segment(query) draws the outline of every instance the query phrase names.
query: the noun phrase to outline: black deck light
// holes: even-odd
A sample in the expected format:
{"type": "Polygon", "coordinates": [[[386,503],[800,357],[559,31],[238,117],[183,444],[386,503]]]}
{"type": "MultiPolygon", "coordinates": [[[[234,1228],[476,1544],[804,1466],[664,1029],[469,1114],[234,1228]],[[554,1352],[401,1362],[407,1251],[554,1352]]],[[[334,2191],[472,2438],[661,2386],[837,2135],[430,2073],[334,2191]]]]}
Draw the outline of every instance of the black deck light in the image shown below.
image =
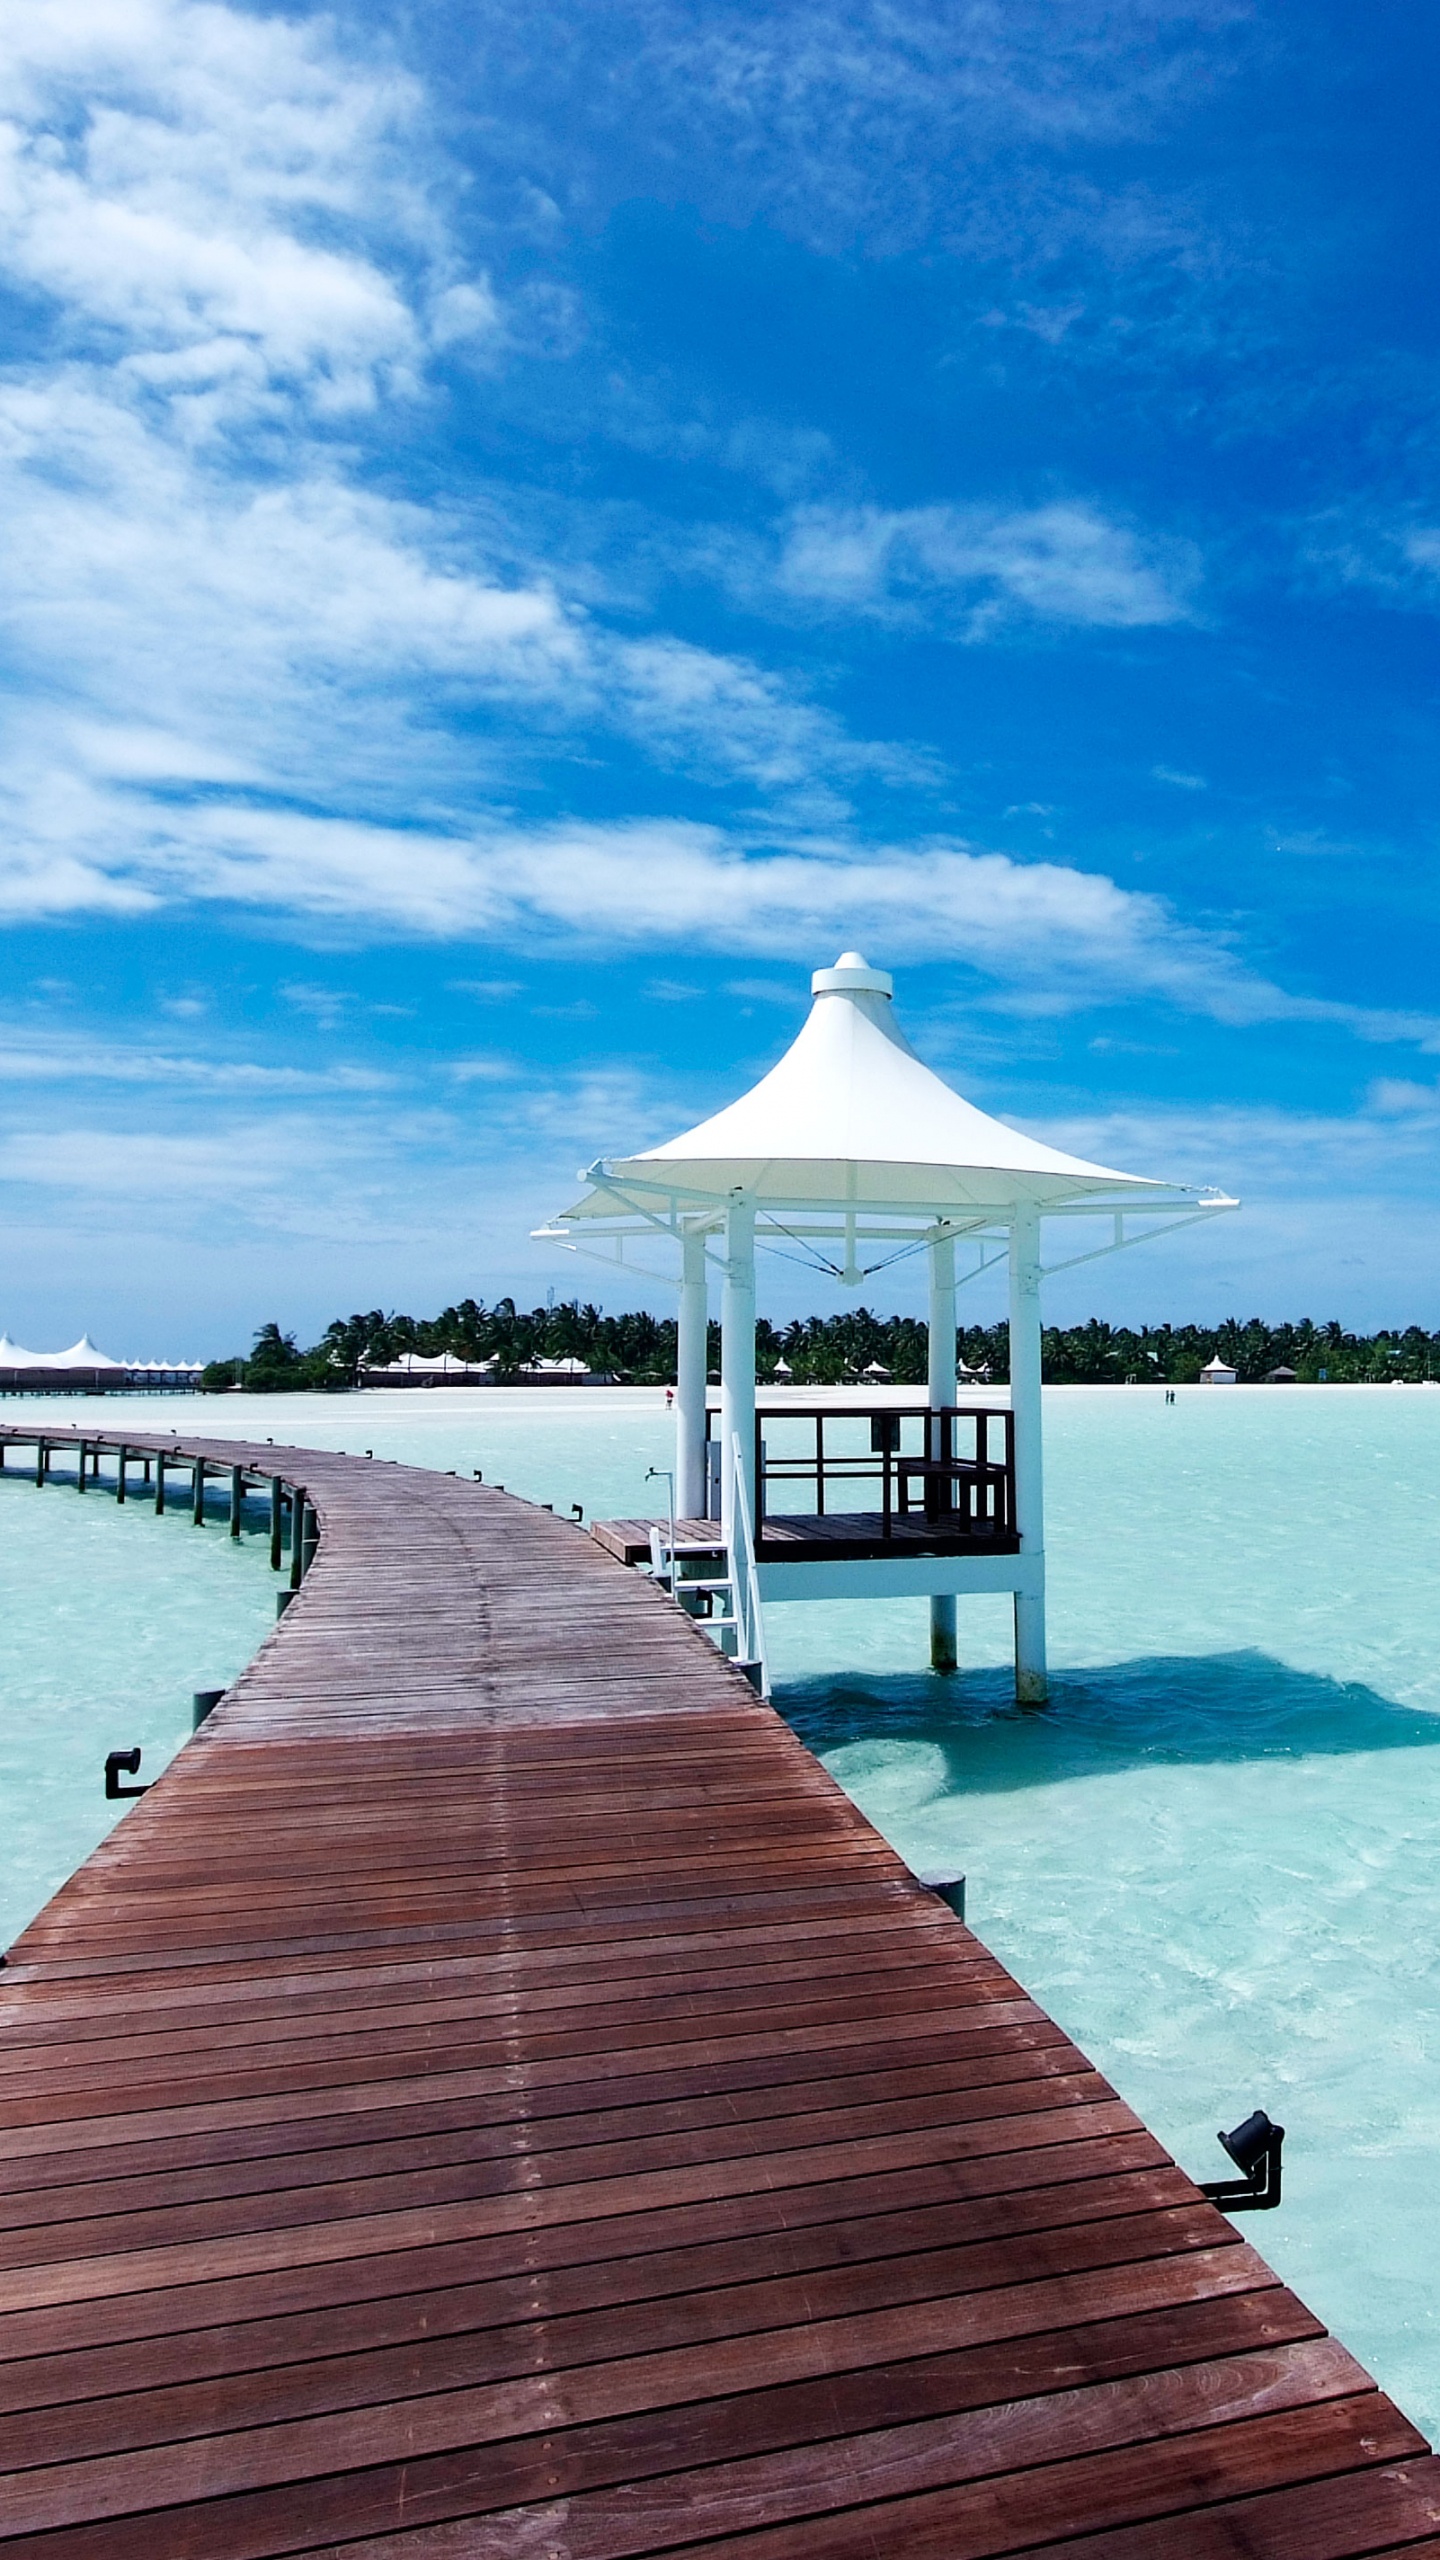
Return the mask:
{"type": "Polygon", "coordinates": [[[127,1786],[120,1784],[121,1772],[135,1775],[141,1765],[142,1751],[138,1745],[127,1750],[114,1750],[107,1755],[105,1763],[105,1796],[109,1800],[139,1796],[148,1791],[147,1785],[127,1786]]]}
{"type": "Polygon", "coordinates": [[[1256,2110],[1231,2132],[1220,2131],[1216,2137],[1241,2174],[1240,2178],[1200,2183],[1200,2193],[1230,2211],[1274,2209],[1280,2204],[1282,2188],[1282,2154],[1284,2127],[1273,2123],[1265,2111],[1256,2110]]]}

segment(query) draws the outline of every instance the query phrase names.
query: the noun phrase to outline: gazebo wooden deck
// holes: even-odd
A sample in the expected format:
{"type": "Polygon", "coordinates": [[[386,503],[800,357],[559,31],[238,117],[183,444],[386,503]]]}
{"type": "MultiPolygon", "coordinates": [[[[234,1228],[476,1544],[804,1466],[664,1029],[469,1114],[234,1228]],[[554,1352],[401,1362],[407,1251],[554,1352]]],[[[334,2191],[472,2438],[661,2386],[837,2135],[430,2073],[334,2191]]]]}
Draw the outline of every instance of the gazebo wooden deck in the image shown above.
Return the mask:
{"type": "MultiPolygon", "coordinates": [[[[248,2560],[343,2551],[353,2560],[976,2560],[1005,2552],[1074,2560],[1321,2560],[1440,2553],[1440,2469],[1419,2436],[977,1939],[912,1876],[783,1724],[666,1599],[566,1523],[478,1485],[323,1453],[186,1440],[176,1457],[305,1485],[321,1531],[314,1565],[255,1661],[168,1771],[14,1946],[0,1982],[0,2391],[6,2419],[0,2546],[31,2560],[248,2560]]],[[[89,1434],[94,1492],[113,1446],[89,1434]]]]}

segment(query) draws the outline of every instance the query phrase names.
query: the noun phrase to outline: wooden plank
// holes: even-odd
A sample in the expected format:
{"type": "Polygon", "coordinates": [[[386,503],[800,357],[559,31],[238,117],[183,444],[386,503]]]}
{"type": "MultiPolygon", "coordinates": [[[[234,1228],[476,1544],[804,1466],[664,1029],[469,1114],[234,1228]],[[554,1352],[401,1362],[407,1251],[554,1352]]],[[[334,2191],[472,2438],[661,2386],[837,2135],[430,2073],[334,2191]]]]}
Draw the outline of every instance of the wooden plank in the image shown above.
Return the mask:
{"type": "Polygon", "coordinates": [[[483,1487],[330,1454],[182,1438],[176,1456],[304,1482],[321,1528],[318,1558],[295,1601],[207,1725],[21,1938],[0,1981],[0,2410],[7,2414],[0,2548],[93,2560],[257,2560],[310,2549],[433,2560],[744,2552],[749,2560],[1086,2550],[1099,2560],[1244,2550],[1316,2560],[1436,2542],[1435,2468],[1420,2439],[983,1946],[916,1882],[781,1723],[667,1599],[561,1520],[483,1487]]]}

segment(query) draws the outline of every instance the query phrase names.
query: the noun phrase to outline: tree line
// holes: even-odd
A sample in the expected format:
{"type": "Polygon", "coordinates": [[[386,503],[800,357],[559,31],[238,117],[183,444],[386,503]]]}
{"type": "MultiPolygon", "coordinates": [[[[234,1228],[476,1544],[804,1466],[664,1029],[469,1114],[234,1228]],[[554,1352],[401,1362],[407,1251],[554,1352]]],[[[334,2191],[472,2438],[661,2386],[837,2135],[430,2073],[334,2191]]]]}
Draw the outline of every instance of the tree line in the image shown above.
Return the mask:
{"type": "MultiPolygon", "coordinates": [[[[468,1362],[496,1361],[498,1378],[510,1381],[535,1360],[579,1357],[597,1375],[628,1383],[673,1384],[676,1372],[677,1322],[641,1311],[611,1315],[579,1301],[521,1311],[508,1295],[489,1307],[470,1297],[428,1319],[374,1311],[333,1320],[317,1343],[305,1350],[274,1321],[261,1326],[250,1354],[209,1363],[200,1383],[213,1392],[239,1384],[252,1391],[347,1389],[358,1382],[362,1365],[383,1365],[411,1352],[433,1357],[446,1351],[468,1362]]],[[[1286,1368],[1302,1381],[1359,1382],[1440,1377],[1440,1335],[1416,1326],[1362,1336],[1333,1322],[1268,1325],[1257,1317],[1209,1326],[1113,1326],[1101,1320],[1043,1331],[1044,1376],[1050,1384],[1190,1383],[1216,1355],[1249,1383],[1286,1368]]],[[[832,1316],[756,1322],[757,1376],[768,1383],[781,1363],[797,1385],[825,1386],[861,1380],[867,1370],[882,1369],[894,1383],[922,1387],[927,1373],[927,1327],[913,1316],[884,1317],[861,1306],[832,1316]]],[[[973,1375],[997,1382],[1008,1381],[1008,1337],[1003,1323],[959,1328],[957,1357],[973,1375]]],[[[719,1326],[709,1328],[709,1367],[719,1375],[719,1326]]]]}

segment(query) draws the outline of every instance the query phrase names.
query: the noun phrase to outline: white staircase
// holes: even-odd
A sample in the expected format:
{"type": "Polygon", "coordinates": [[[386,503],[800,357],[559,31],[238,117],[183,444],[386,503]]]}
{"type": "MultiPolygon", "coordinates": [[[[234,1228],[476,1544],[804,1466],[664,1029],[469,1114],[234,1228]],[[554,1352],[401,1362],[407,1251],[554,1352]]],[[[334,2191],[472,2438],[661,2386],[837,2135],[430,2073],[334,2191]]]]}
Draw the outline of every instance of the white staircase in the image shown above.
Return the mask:
{"type": "Polygon", "coordinates": [[[736,1438],[730,1456],[733,1491],[733,1530],[728,1546],[718,1530],[713,1540],[679,1536],[674,1521],[651,1524],[651,1574],[746,1676],[763,1699],[771,1694],[749,1501],[736,1438]]]}

